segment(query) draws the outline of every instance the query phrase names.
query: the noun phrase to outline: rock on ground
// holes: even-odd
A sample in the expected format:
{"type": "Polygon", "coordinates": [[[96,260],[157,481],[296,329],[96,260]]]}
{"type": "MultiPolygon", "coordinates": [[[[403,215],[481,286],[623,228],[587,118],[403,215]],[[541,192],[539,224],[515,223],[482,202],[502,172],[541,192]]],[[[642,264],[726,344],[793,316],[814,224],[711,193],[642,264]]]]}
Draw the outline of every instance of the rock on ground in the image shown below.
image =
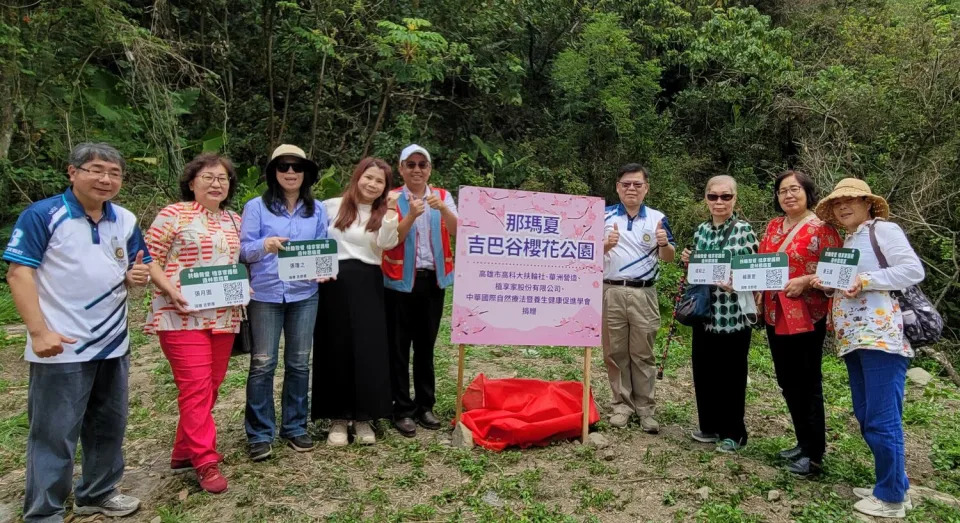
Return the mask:
{"type": "Polygon", "coordinates": [[[589,434],[588,438],[588,442],[592,445],[599,449],[603,449],[609,446],[610,444],[609,440],[604,436],[601,433],[595,432],[589,434]]]}
{"type": "Polygon", "coordinates": [[[458,423],[453,432],[452,437],[451,445],[456,448],[472,449],[474,446],[474,442],[472,433],[462,422],[458,423]]]}
{"type": "Polygon", "coordinates": [[[696,490],[696,494],[700,497],[701,500],[706,501],[709,497],[712,490],[710,487],[705,486],[696,490]]]}
{"type": "Polygon", "coordinates": [[[767,493],[767,497],[768,501],[773,502],[778,500],[781,498],[781,494],[779,490],[771,490],[767,493]]]}
{"type": "Polygon", "coordinates": [[[906,374],[909,381],[921,387],[926,386],[932,379],[932,375],[924,369],[919,367],[913,367],[908,370],[906,374]]]}

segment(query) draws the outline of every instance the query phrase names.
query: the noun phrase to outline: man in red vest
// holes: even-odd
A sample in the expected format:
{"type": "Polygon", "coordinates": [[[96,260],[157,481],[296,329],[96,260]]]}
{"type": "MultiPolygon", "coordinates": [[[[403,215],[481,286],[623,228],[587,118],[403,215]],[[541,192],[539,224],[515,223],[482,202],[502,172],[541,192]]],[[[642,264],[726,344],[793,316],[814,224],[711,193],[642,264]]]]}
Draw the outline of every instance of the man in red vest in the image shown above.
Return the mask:
{"type": "Polygon", "coordinates": [[[416,424],[433,431],[443,426],[433,412],[435,395],[434,348],[442,315],[446,288],[453,283],[453,256],[450,239],[456,234],[458,216],[454,198],[448,191],[428,185],[432,167],[430,155],[424,147],[414,144],[403,149],[400,156],[399,170],[405,185],[393,191],[400,193],[396,207],[400,215],[399,232],[400,243],[393,249],[384,252],[382,266],[384,274],[393,403],[393,425],[403,436],[412,437],[416,434],[416,424]],[[410,356],[411,344],[413,348],[413,366],[414,396],[410,394],[410,356]]]}

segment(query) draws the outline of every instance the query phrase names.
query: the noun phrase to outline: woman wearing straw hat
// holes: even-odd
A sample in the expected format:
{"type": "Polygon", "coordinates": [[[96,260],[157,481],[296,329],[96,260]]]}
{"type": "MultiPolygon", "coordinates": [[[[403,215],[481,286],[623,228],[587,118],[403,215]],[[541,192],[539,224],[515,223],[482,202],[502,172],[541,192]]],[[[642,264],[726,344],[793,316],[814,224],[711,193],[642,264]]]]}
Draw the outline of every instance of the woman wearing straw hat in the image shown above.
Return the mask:
{"type": "Polygon", "coordinates": [[[778,382],[792,418],[798,446],[780,451],[779,456],[788,461],[787,470],[795,475],[806,476],[819,473],[826,446],[821,366],[829,302],[823,292],[810,286],[823,248],[841,246],[841,238],[833,227],[819,219],[811,210],[817,203],[816,188],[812,179],[801,171],[785,171],[777,176],[774,185],[774,207],[785,215],[775,218],[769,223],[759,249],[760,254],[784,252],[789,260],[789,282],[782,291],[764,291],[762,303],[768,338],[778,382]]]}
{"type": "MultiPolygon", "coordinates": [[[[846,230],[844,247],[859,250],[858,274],[851,288],[834,293],[832,309],[834,328],[840,349],[839,353],[847,365],[854,411],[864,438],[874,456],[877,482],[873,488],[855,488],[854,493],[863,498],[853,506],[858,512],[879,517],[905,517],[905,509],[912,508],[907,492],[909,484],[905,471],[905,457],[902,418],[905,377],[908,363],[914,352],[903,332],[903,319],[898,301],[892,297],[890,291],[902,290],[924,280],[924,268],[901,228],[888,220],[889,206],[883,198],[873,194],[865,182],[851,177],[840,181],[833,192],[819,203],[815,212],[824,220],[846,230]],[[885,259],[883,264],[878,253],[885,259]]],[[[822,283],[815,278],[812,285],[823,288],[822,283]]]]}
{"type": "Polygon", "coordinates": [[[325,207],[312,196],[311,188],[318,178],[318,167],[299,147],[283,144],[275,149],[265,170],[267,188],[262,196],[252,199],[244,206],[241,239],[241,260],[250,264],[251,286],[254,298],[248,306],[253,342],[246,392],[245,427],[249,445],[248,450],[251,461],[263,461],[269,457],[276,430],[274,403],[274,374],[277,367],[281,332],[284,336],[284,378],[281,403],[281,425],[279,434],[293,450],[300,452],[312,451],[314,444],[308,432],[308,412],[309,360],[318,305],[317,283],[312,280],[285,282],[278,278],[278,254],[288,240],[312,240],[327,237],[328,220],[325,207]]]}

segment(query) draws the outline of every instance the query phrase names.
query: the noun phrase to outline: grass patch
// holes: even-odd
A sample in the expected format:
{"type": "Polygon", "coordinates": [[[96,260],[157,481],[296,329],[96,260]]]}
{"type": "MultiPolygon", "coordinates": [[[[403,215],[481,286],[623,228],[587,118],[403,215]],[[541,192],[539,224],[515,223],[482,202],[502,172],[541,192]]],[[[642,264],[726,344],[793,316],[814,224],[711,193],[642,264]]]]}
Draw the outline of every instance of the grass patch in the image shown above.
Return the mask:
{"type": "Polygon", "coordinates": [[[706,523],[722,523],[757,522],[762,520],[758,516],[750,515],[745,513],[735,505],[728,503],[716,501],[712,501],[704,504],[696,513],[695,517],[696,521],[706,523]]]}
{"type": "Polygon", "coordinates": [[[29,427],[26,411],[15,415],[0,419],[0,477],[14,469],[23,467],[25,463],[26,444],[29,427]]]}

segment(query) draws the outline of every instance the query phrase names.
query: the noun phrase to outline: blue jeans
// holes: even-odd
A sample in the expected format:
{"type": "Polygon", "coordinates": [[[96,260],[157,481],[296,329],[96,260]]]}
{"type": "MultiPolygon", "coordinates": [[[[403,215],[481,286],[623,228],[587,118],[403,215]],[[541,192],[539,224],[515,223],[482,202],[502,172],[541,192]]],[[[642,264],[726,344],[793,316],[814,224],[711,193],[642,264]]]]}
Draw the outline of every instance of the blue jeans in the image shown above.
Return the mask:
{"type": "Polygon", "coordinates": [[[280,432],[280,437],[291,438],[306,434],[308,418],[309,358],[311,351],[318,304],[317,293],[307,299],[290,303],[271,303],[252,300],[248,306],[253,342],[246,392],[245,427],[249,443],[273,442],[276,429],[276,417],[274,405],[274,376],[278,361],[280,336],[282,330],[284,335],[284,378],[281,402],[282,422],[280,432]]]}
{"type": "Polygon", "coordinates": [[[855,415],[860,425],[862,435],[874,455],[876,482],[873,492],[874,496],[883,501],[894,503],[902,502],[909,485],[905,470],[904,432],[902,425],[903,402],[906,372],[909,362],[908,358],[879,350],[859,349],[844,356],[848,372],[855,415]]]}
{"type": "Polygon", "coordinates": [[[129,354],[121,357],[95,361],[70,363],[29,363],[28,406],[29,429],[26,456],[26,479],[24,505],[24,522],[62,522],[64,513],[64,502],[70,493],[73,482],[74,460],[78,438],[82,447],[82,475],[74,490],[76,505],[96,505],[116,494],[116,487],[123,475],[124,465],[122,446],[127,421],[129,354]]]}

